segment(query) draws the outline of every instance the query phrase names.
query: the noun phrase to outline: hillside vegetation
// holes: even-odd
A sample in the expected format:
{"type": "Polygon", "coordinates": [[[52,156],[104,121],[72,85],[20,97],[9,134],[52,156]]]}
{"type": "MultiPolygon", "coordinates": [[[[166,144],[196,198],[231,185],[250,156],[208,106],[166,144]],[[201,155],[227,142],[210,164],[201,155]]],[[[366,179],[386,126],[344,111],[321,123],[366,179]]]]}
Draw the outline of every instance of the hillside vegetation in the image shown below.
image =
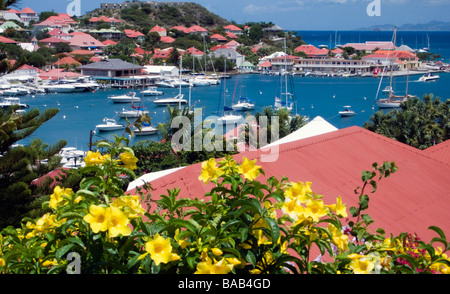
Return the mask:
{"type": "Polygon", "coordinates": [[[176,5],[159,5],[155,7],[145,3],[140,3],[140,5],[136,4],[131,5],[129,8],[117,9],[97,9],[84,16],[87,17],[102,15],[119,18],[127,22],[127,24],[131,26],[142,27],[157,25],[169,27],[179,25],[189,27],[193,25],[199,25],[206,28],[226,25],[230,23],[221,17],[209,11],[201,5],[193,3],[180,3],[176,5]]]}

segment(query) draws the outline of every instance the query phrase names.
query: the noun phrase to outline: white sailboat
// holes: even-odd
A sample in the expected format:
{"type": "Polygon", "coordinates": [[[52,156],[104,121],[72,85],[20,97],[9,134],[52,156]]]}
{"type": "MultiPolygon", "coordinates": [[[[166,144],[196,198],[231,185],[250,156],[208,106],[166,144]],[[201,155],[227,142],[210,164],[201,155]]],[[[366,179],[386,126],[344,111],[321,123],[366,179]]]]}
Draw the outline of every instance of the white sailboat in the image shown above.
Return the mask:
{"type": "MultiPolygon", "coordinates": [[[[241,124],[244,120],[243,116],[234,114],[231,112],[233,109],[229,107],[225,106],[226,102],[226,97],[225,93],[226,85],[225,79],[223,85],[224,85],[223,102],[224,103],[223,112],[222,116],[217,119],[217,123],[220,125],[237,125],[241,124]]],[[[225,72],[226,70],[226,60],[225,62],[225,72]]]]}
{"type": "MultiPolygon", "coordinates": [[[[168,98],[164,98],[158,99],[158,98],[153,101],[153,103],[159,106],[173,105],[177,105],[181,106],[181,104],[186,104],[187,102],[187,100],[183,98],[184,96],[185,95],[181,93],[181,84],[179,84],[179,94],[178,94],[174,97],[168,98]]],[[[181,82],[182,63],[182,58],[181,56],[180,71],[180,76],[179,78],[181,82]]]]}
{"type": "Polygon", "coordinates": [[[280,71],[281,80],[284,77],[285,92],[283,94],[283,87],[280,87],[281,89],[280,97],[275,97],[275,100],[274,107],[276,110],[281,109],[286,109],[290,111],[292,111],[294,102],[293,101],[292,102],[294,94],[288,92],[288,81],[287,64],[286,43],[286,39],[284,39],[284,50],[285,48],[284,63],[285,66],[283,75],[280,71]],[[283,100],[283,95],[285,96],[283,100]]]}
{"type": "MultiPolygon", "coordinates": [[[[408,79],[407,77],[406,90],[406,94],[404,95],[394,95],[392,91],[390,91],[387,98],[378,99],[375,104],[380,108],[396,108],[400,107],[400,104],[407,101],[410,98],[415,96],[409,95],[408,94],[408,79]]],[[[392,53],[391,60],[391,66],[390,83],[389,88],[392,89],[393,73],[394,64],[393,66],[393,60],[395,57],[395,49],[396,37],[397,27],[395,27],[394,32],[393,39],[394,49],[392,53]]],[[[409,74],[409,67],[408,69],[408,76],[409,74]]],[[[381,84],[381,80],[380,79],[380,83],[379,88],[381,84]]]]}

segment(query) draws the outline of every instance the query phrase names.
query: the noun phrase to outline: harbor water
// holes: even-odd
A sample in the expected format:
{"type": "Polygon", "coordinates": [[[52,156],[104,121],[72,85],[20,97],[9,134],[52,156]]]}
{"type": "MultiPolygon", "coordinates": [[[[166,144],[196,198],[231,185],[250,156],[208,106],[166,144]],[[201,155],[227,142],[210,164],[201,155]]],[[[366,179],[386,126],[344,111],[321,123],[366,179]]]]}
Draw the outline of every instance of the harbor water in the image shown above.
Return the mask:
{"type": "MultiPolygon", "coordinates": [[[[55,93],[28,95],[20,97],[22,103],[26,103],[32,108],[37,108],[42,111],[48,108],[56,108],[60,110],[57,115],[42,125],[32,136],[18,143],[27,144],[34,138],[42,139],[44,143],[53,144],[62,138],[67,141],[67,146],[75,147],[82,150],[88,150],[91,131],[95,131],[95,126],[102,123],[104,118],[114,118],[120,123],[126,124],[125,120],[119,118],[116,112],[120,112],[123,108],[130,109],[130,104],[113,103],[107,96],[127,93],[131,89],[99,89],[94,92],[68,93],[55,93]]],[[[317,116],[321,116],[338,129],[354,126],[362,126],[378,108],[374,103],[380,83],[380,78],[367,77],[313,77],[293,76],[296,101],[293,112],[307,116],[311,119],[317,116]],[[345,105],[350,105],[357,115],[350,117],[340,117],[338,113],[345,105]]],[[[191,106],[197,108],[202,107],[203,118],[222,115],[225,92],[225,104],[229,106],[241,97],[247,97],[254,100],[256,105],[251,114],[262,111],[266,107],[274,105],[275,96],[279,95],[280,76],[253,74],[240,74],[225,80],[219,85],[215,85],[203,87],[193,87],[189,94],[189,88],[181,88],[184,98],[191,101],[191,106]]],[[[409,75],[408,80],[408,93],[419,97],[431,93],[443,100],[450,98],[450,73],[441,72],[439,80],[431,82],[418,82],[420,75],[409,75]]],[[[167,108],[153,104],[154,96],[140,96],[143,104],[149,112],[153,127],[168,120],[167,108]]],[[[407,76],[394,77],[393,88],[396,94],[404,94],[406,89],[407,76]]],[[[96,132],[91,140],[96,141],[104,139],[113,140],[115,134],[120,136],[124,134],[123,130],[108,132],[96,132]]],[[[160,140],[159,134],[131,138],[131,144],[144,140],[160,140]]],[[[178,88],[160,88],[164,93],[161,97],[173,97],[179,92],[178,88]]],[[[389,84],[389,78],[385,77],[382,82],[378,99],[382,96],[381,90],[389,84]]],[[[138,94],[140,89],[135,89],[138,94]]]]}

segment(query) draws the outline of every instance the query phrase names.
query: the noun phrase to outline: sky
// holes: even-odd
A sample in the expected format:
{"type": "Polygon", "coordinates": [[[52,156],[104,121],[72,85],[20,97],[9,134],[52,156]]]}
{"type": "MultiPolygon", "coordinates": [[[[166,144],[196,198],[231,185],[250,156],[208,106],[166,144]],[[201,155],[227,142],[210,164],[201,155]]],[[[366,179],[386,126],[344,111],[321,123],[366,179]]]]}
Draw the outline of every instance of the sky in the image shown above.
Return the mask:
{"type": "MultiPolygon", "coordinates": [[[[247,22],[271,22],[286,30],[349,30],[387,24],[397,25],[426,23],[434,20],[439,21],[450,21],[450,0],[192,0],[181,0],[175,1],[168,0],[155,2],[192,2],[200,4],[212,12],[230,21],[234,21],[239,24],[243,24],[247,22]]],[[[38,13],[44,11],[67,12],[67,7],[80,7],[81,15],[100,7],[100,3],[121,3],[126,0],[19,0],[18,8],[29,7],[38,13]]]]}

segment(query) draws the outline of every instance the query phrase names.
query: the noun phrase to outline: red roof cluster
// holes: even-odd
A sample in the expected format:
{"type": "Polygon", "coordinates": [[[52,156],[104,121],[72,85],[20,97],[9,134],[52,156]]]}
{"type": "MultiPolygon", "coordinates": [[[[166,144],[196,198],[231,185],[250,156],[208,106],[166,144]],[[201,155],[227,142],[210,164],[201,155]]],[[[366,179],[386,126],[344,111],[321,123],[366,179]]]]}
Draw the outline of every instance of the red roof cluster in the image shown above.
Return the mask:
{"type": "Polygon", "coordinates": [[[129,29],[125,29],[124,32],[127,37],[132,38],[137,38],[142,36],[146,36],[144,34],[138,31],[129,29]]]}
{"type": "Polygon", "coordinates": [[[91,22],[100,22],[102,21],[108,23],[120,23],[124,22],[113,17],[100,16],[98,17],[92,17],[88,20],[91,22]]]}
{"type": "Polygon", "coordinates": [[[303,52],[309,57],[316,57],[327,56],[327,52],[321,50],[313,45],[301,45],[294,49],[295,52],[303,52]]]}

